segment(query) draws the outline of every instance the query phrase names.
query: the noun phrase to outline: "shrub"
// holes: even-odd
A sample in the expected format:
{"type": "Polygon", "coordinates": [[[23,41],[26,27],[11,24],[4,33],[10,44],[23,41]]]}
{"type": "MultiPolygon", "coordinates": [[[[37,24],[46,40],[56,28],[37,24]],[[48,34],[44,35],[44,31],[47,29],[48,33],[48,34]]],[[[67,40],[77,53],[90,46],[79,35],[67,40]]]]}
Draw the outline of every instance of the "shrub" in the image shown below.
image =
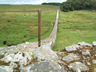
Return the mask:
{"type": "Polygon", "coordinates": [[[96,9],[96,0],[67,0],[67,2],[63,2],[60,8],[61,8],[61,10],[66,12],[67,11],[79,10],[86,9],[96,9]]]}

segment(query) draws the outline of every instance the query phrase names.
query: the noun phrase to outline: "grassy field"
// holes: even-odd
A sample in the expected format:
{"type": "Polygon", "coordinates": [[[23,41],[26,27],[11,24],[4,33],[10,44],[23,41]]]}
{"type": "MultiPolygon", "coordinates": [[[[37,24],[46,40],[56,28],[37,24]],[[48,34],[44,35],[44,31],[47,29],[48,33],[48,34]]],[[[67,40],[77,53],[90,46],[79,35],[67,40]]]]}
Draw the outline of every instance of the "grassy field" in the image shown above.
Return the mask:
{"type": "MultiPolygon", "coordinates": [[[[60,12],[60,16],[59,20],[58,31],[56,43],[54,49],[55,50],[59,51],[60,50],[67,46],[83,41],[85,41],[89,43],[93,43],[91,42],[96,41],[96,11],[75,11],[71,12],[60,12]]],[[[17,44],[22,43],[28,41],[37,41],[37,28],[38,30],[37,21],[37,13],[16,13],[2,12],[4,13],[0,13],[0,46],[4,46],[13,44],[17,44]],[[7,41],[7,44],[5,45],[2,43],[5,41],[7,41]]],[[[42,19],[41,32],[42,36],[41,38],[43,39],[49,36],[50,32],[52,31],[53,23],[55,22],[56,12],[56,10],[60,7],[56,6],[52,6],[34,5],[13,5],[15,6],[8,5],[2,6],[4,5],[0,6],[0,11],[19,11],[34,10],[41,9],[42,11],[42,19]]]]}
{"type": "Polygon", "coordinates": [[[91,42],[96,41],[96,11],[74,11],[72,12],[60,12],[60,15],[58,29],[58,33],[56,43],[54,49],[55,50],[60,51],[58,50],[64,49],[64,47],[74,44],[77,44],[79,42],[84,41],[89,43],[93,43],[91,42]]]}
{"type": "MultiPolygon", "coordinates": [[[[37,23],[38,25],[37,21],[38,23],[37,19],[38,19],[37,13],[19,13],[13,12],[15,13],[11,12],[13,13],[7,12],[0,12],[0,46],[14,45],[28,41],[34,42],[32,41],[37,41],[37,34],[38,28],[37,23]],[[3,43],[6,42],[6,44],[3,43]]],[[[4,6],[0,6],[0,11],[21,11],[34,10],[41,9],[42,11],[42,17],[41,32],[41,38],[43,39],[49,36],[50,32],[52,31],[53,23],[55,22],[56,12],[56,10],[59,8],[56,6],[47,6],[39,5],[41,6],[27,5],[16,5],[12,6],[10,5],[6,5],[4,6]]]]}

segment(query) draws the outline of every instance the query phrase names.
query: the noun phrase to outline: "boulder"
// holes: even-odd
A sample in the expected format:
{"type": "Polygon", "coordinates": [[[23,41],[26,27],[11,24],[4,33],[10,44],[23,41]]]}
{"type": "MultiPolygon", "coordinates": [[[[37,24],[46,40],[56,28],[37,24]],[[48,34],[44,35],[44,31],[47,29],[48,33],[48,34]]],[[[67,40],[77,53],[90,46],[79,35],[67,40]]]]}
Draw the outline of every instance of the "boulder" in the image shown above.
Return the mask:
{"type": "Polygon", "coordinates": [[[75,63],[71,63],[68,67],[74,71],[76,72],[89,71],[89,68],[84,64],[80,62],[73,62],[75,63]]]}
{"type": "Polygon", "coordinates": [[[38,62],[36,63],[31,65],[20,70],[20,72],[68,72],[64,70],[59,64],[52,62],[38,62]]]}
{"type": "Polygon", "coordinates": [[[92,47],[92,45],[88,43],[84,42],[79,42],[78,45],[83,46],[92,47]]]}
{"type": "Polygon", "coordinates": [[[13,69],[9,66],[0,66],[0,72],[13,72],[13,69]]]}
{"type": "Polygon", "coordinates": [[[78,45],[73,45],[71,46],[65,47],[65,49],[67,52],[71,52],[75,51],[81,47],[78,45]]]}
{"type": "Polygon", "coordinates": [[[63,58],[62,60],[67,62],[68,63],[75,60],[79,60],[81,58],[75,54],[71,53],[70,54],[64,57],[63,58]]]}
{"type": "Polygon", "coordinates": [[[58,59],[58,58],[57,54],[53,51],[49,45],[43,45],[43,46],[36,48],[34,52],[34,58],[38,60],[39,61],[43,61],[46,60],[44,61],[54,60],[54,61],[58,59]]]}

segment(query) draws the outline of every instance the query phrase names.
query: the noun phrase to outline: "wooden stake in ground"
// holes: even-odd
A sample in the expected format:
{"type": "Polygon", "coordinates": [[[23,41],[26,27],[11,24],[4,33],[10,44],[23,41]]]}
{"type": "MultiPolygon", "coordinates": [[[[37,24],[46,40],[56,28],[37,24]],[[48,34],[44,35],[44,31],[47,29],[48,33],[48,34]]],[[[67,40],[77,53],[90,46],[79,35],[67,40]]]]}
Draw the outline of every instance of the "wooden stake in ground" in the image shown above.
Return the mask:
{"type": "Polygon", "coordinates": [[[38,13],[38,47],[42,46],[41,45],[41,41],[40,36],[41,32],[40,34],[41,30],[41,10],[39,8],[38,13]]]}

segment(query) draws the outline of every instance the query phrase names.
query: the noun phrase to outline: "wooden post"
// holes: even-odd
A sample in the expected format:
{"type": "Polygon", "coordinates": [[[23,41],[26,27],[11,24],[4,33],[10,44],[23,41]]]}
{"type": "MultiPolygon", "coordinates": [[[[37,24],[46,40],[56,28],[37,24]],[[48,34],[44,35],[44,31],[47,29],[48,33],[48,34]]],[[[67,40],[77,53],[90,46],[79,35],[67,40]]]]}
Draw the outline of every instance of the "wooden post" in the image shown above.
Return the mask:
{"type": "Polygon", "coordinates": [[[42,46],[41,45],[41,41],[40,37],[41,33],[40,34],[41,30],[41,10],[39,8],[38,13],[38,47],[42,46]]]}

